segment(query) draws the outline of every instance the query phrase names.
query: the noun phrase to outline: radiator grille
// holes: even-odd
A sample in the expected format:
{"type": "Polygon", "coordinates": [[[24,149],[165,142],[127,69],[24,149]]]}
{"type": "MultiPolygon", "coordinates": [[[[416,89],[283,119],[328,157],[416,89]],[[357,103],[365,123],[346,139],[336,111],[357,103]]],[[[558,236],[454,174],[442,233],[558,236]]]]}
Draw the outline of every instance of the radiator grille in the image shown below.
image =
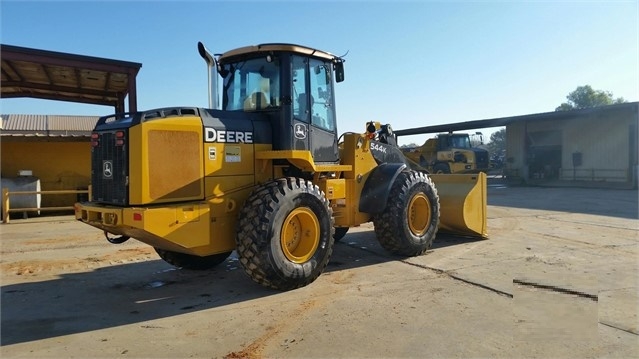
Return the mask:
{"type": "Polygon", "coordinates": [[[121,146],[115,146],[115,132],[101,132],[99,135],[99,145],[92,148],[92,168],[91,179],[93,191],[93,201],[105,204],[122,205],[128,205],[128,188],[127,184],[128,172],[127,145],[121,146]]]}

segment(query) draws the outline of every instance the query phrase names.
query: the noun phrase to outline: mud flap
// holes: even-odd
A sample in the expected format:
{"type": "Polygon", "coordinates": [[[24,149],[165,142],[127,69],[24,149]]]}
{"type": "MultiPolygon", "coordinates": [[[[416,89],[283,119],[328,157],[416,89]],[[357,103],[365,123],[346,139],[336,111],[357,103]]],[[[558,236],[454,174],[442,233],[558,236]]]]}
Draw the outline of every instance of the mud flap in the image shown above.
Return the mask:
{"type": "Polygon", "coordinates": [[[440,222],[439,231],[460,235],[475,237],[488,238],[487,229],[487,178],[485,173],[477,174],[434,174],[428,175],[432,178],[438,193],[440,204],[440,222]]]}

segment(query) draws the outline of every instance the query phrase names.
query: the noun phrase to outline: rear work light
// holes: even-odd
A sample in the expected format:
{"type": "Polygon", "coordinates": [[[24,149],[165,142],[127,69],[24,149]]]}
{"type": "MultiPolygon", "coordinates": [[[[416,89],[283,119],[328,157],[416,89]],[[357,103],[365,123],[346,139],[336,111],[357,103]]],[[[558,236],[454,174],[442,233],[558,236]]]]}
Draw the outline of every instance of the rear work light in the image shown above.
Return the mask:
{"type": "Polygon", "coordinates": [[[92,133],[91,136],[91,146],[94,147],[95,147],[99,146],[99,134],[97,133],[92,133]]]}
{"type": "Polygon", "coordinates": [[[125,140],[125,132],[123,131],[116,131],[115,136],[115,146],[124,146],[125,140]]]}

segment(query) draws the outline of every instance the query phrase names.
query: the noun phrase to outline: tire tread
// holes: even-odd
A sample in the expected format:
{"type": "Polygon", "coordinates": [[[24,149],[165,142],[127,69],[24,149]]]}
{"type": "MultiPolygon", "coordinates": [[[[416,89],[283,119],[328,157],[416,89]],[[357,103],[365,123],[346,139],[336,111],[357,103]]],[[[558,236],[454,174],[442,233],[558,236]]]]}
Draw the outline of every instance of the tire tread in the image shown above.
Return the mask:
{"type": "MultiPolygon", "coordinates": [[[[315,269],[310,274],[306,273],[299,278],[290,278],[282,276],[271,264],[272,258],[268,250],[271,239],[269,234],[273,232],[271,226],[274,221],[278,208],[285,198],[298,192],[307,193],[320,200],[330,221],[330,228],[333,229],[333,222],[332,211],[326,198],[319,188],[311,182],[300,178],[289,177],[277,179],[266,183],[254,190],[245,203],[239,214],[236,242],[240,263],[247,275],[260,285],[279,290],[290,290],[305,286],[314,281],[324,270],[332,253],[334,240],[329,240],[328,251],[315,269]]],[[[330,229],[330,239],[334,232],[330,229]]]]}
{"type": "Polygon", "coordinates": [[[437,232],[439,221],[439,211],[440,205],[436,190],[432,181],[428,176],[421,172],[413,171],[401,172],[395,181],[391,189],[386,207],[384,211],[373,219],[376,236],[381,246],[386,250],[396,255],[409,256],[416,256],[425,253],[431,246],[437,232]],[[431,204],[431,212],[432,218],[429,230],[425,233],[424,238],[419,238],[416,242],[415,238],[410,238],[410,232],[407,228],[408,224],[405,218],[404,212],[410,200],[409,196],[412,188],[423,183],[427,186],[427,196],[431,204]]]}

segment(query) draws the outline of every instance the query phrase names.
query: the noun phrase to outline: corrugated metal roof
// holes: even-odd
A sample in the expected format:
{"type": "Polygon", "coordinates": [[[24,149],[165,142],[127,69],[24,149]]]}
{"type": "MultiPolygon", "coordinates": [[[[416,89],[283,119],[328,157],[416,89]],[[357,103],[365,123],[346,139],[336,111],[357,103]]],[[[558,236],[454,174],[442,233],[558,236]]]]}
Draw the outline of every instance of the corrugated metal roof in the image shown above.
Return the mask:
{"type": "Polygon", "coordinates": [[[80,116],[58,115],[35,115],[13,114],[0,115],[2,120],[0,128],[2,136],[40,136],[61,137],[68,136],[89,136],[99,118],[98,116],[80,116]]]}
{"type": "Polygon", "coordinates": [[[53,131],[92,131],[99,118],[100,117],[94,116],[73,116],[50,115],[48,118],[48,130],[53,131]]]}
{"type": "Polygon", "coordinates": [[[2,119],[2,130],[5,131],[35,131],[33,132],[46,131],[47,129],[47,115],[1,115],[2,119]]]}

